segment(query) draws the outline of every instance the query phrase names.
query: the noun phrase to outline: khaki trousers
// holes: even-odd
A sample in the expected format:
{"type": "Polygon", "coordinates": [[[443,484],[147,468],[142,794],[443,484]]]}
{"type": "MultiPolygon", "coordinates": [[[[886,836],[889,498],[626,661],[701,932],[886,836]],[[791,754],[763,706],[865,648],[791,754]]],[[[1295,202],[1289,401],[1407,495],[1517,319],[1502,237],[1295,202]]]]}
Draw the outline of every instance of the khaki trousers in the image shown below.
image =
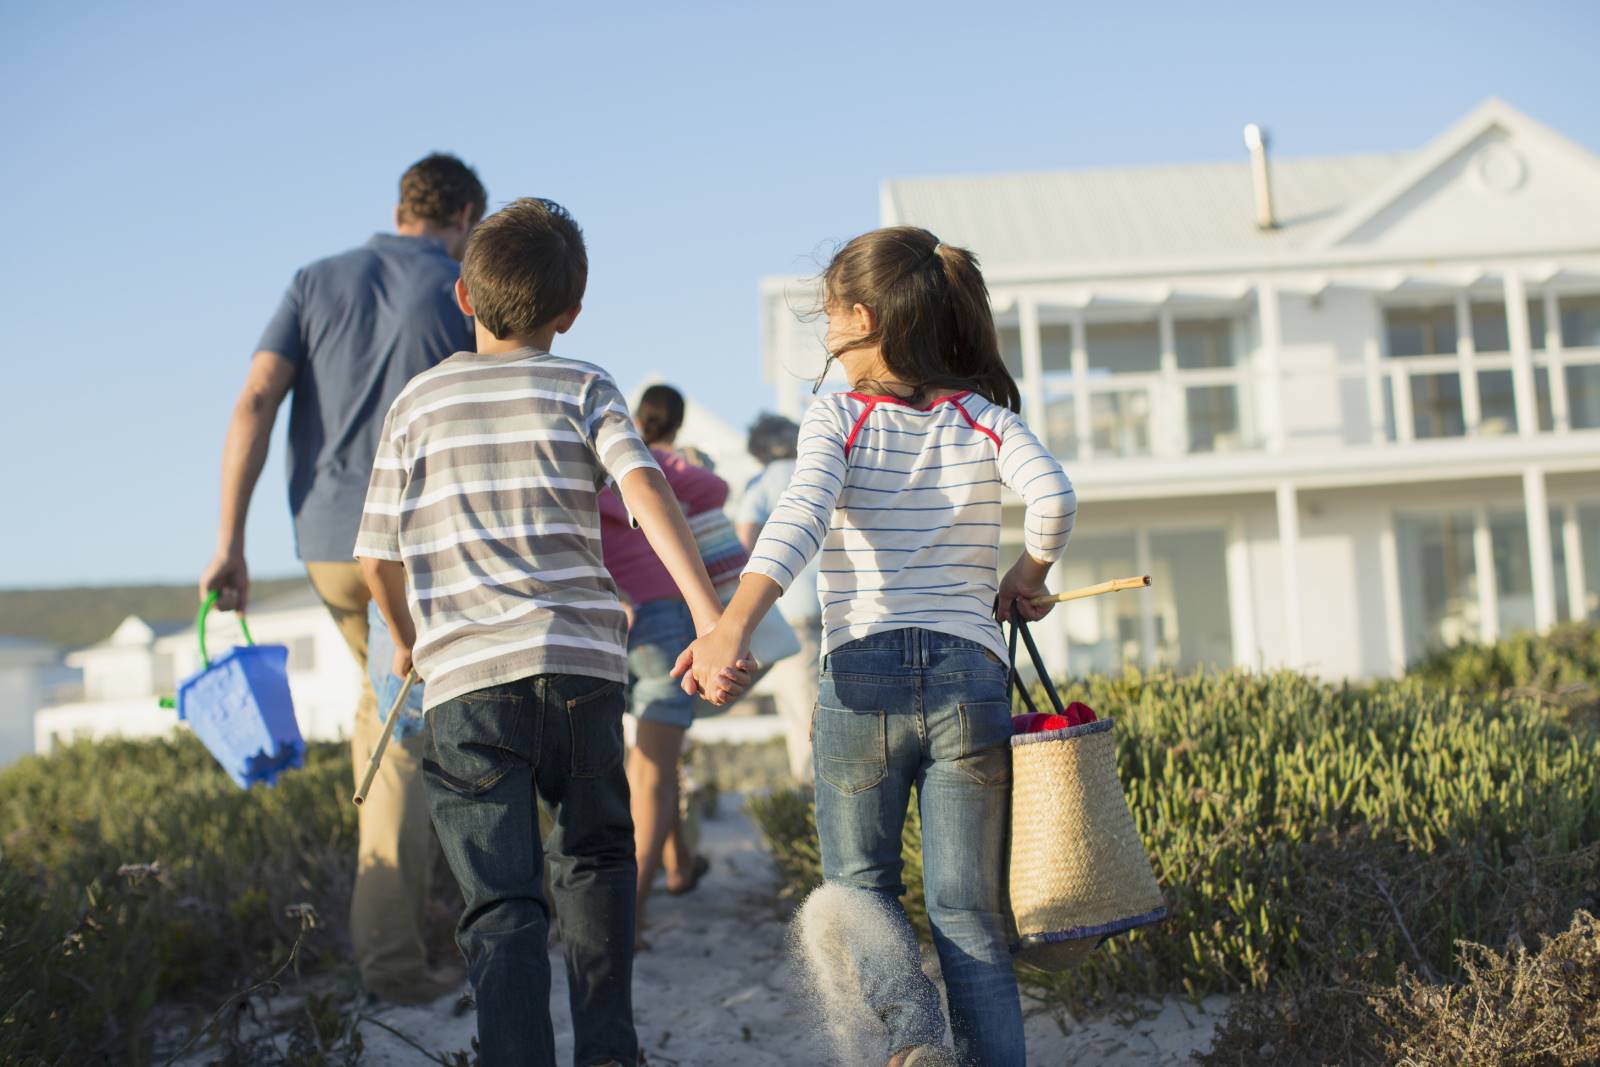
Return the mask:
{"type": "MultiPolygon", "coordinates": [[[[428,975],[423,926],[435,841],[421,768],[425,734],[390,743],[365,803],[358,809],[359,836],[357,866],[351,904],[350,929],[356,961],[367,990],[382,995],[401,993],[426,981],[428,975]]],[[[306,562],[311,584],[330,612],[361,670],[362,690],[352,727],[351,754],[355,781],[358,785],[382,731],[367,670],[369,592],[357,562],[306,562]]]]}
{"type": "Polygon", "coordinates": [[[811,734],[812,718],[818,695],[821,648],[821,623],[819,619],[811,619],[804,622],[791,624],[802,648],[799,652],[774,664],[770,672],[775,705],[784,729],[791,776],[802,785],[812,785],[814,780],[811,734]]]}

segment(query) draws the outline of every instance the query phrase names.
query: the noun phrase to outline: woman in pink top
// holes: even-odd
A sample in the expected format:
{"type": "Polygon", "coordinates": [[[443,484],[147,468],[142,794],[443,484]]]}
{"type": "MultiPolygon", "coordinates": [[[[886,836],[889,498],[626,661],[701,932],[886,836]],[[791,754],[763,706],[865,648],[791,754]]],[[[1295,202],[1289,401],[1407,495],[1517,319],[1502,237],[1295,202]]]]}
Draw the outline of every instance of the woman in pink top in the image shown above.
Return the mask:
{"type": "MultiPolygon", "coordinates": [[[[685,693],[670,675],[676,656],[697,637],[690,613],[678,589],[641,532],[632,526],[626,509],[613,490],[599,495],[604,562],[632,610],[628,652],[632,712],[638,726],[627,768],[636,841],[638,930],[643,931],[645,902],[655,875],[664,862],[668,893],[679,894],[692,890],[709,865],[703,857],[690,855],[680,835],[678,764],[686,732],[701,700],[685,693]]],[[[686,516],[722,508],[730,491],[723,479],[670,450],[683,419],[684,400],[674,388],[659,384],[644,391],[634,418],[645,443],[650,446],[686,516]]]]}

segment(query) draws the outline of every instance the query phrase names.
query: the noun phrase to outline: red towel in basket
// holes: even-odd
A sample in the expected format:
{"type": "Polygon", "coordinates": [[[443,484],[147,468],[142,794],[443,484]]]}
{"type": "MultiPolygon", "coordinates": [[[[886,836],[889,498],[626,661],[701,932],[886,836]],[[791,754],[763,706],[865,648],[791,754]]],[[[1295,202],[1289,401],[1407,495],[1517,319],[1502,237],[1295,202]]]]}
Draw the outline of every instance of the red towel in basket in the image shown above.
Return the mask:
{"type": "Polygon", "coordinates": [[[1040,712],[1013,716],[1013,734],[1044,732],[1076,726],[1096,721],[1097,717],[1092,708],[1082,702],[1074,701],[1066,709],[1064,714],[1044,713],[1040,712]]]}

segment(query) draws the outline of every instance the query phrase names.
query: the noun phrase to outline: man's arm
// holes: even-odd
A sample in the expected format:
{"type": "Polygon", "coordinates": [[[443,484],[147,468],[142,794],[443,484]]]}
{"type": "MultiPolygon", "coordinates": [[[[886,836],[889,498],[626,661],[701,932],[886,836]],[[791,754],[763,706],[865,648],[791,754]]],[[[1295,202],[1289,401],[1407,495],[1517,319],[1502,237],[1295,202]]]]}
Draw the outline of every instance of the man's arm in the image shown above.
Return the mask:
{"type": "Polygon", "coordinates": [[[219,594],[217,605],[222,611],[245,609],[250,584],[244,549],[245,524],[251,497],[268,452],[270,436],[277,412],[295,377],[295,364],[272,351],[258,351],[252,360],[244,388],[237,399],[227,433],[223,453],[221,507],[216,555],[201,576],[199,592],[202,598],[215,589],[219,594]]]}
{"type": "Polygon", "coordinates": [[[404,565],[396,561],[363,556],[359,558],[361,572],[388,628],[396,649],[391,668],[394,674],[403,678],[412,671],[412,651],[416,636],[415,628],[406,599],[404,565]]]}

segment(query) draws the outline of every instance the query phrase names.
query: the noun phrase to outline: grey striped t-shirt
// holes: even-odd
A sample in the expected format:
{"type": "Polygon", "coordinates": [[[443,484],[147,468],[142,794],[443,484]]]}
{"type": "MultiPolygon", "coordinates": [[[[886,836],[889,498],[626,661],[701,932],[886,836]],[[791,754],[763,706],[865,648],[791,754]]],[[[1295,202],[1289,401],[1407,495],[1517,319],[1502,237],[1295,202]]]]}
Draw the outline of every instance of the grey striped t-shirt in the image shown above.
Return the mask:
{"type": "Polygon", "coordinates": [[[505,354],[458,353],[413,379],[393,404],[383,426],[354,555],[400,561],[407,570],[407,599],[418,632],[413,657],[430,708],[465,693],[539,674],[572,674],[626,681],[626,619],[602,559],[597,489],[639,467],[659,468],[635,430],[624,400],[610,376],[597,366],[527,349],[505,354]]]}

